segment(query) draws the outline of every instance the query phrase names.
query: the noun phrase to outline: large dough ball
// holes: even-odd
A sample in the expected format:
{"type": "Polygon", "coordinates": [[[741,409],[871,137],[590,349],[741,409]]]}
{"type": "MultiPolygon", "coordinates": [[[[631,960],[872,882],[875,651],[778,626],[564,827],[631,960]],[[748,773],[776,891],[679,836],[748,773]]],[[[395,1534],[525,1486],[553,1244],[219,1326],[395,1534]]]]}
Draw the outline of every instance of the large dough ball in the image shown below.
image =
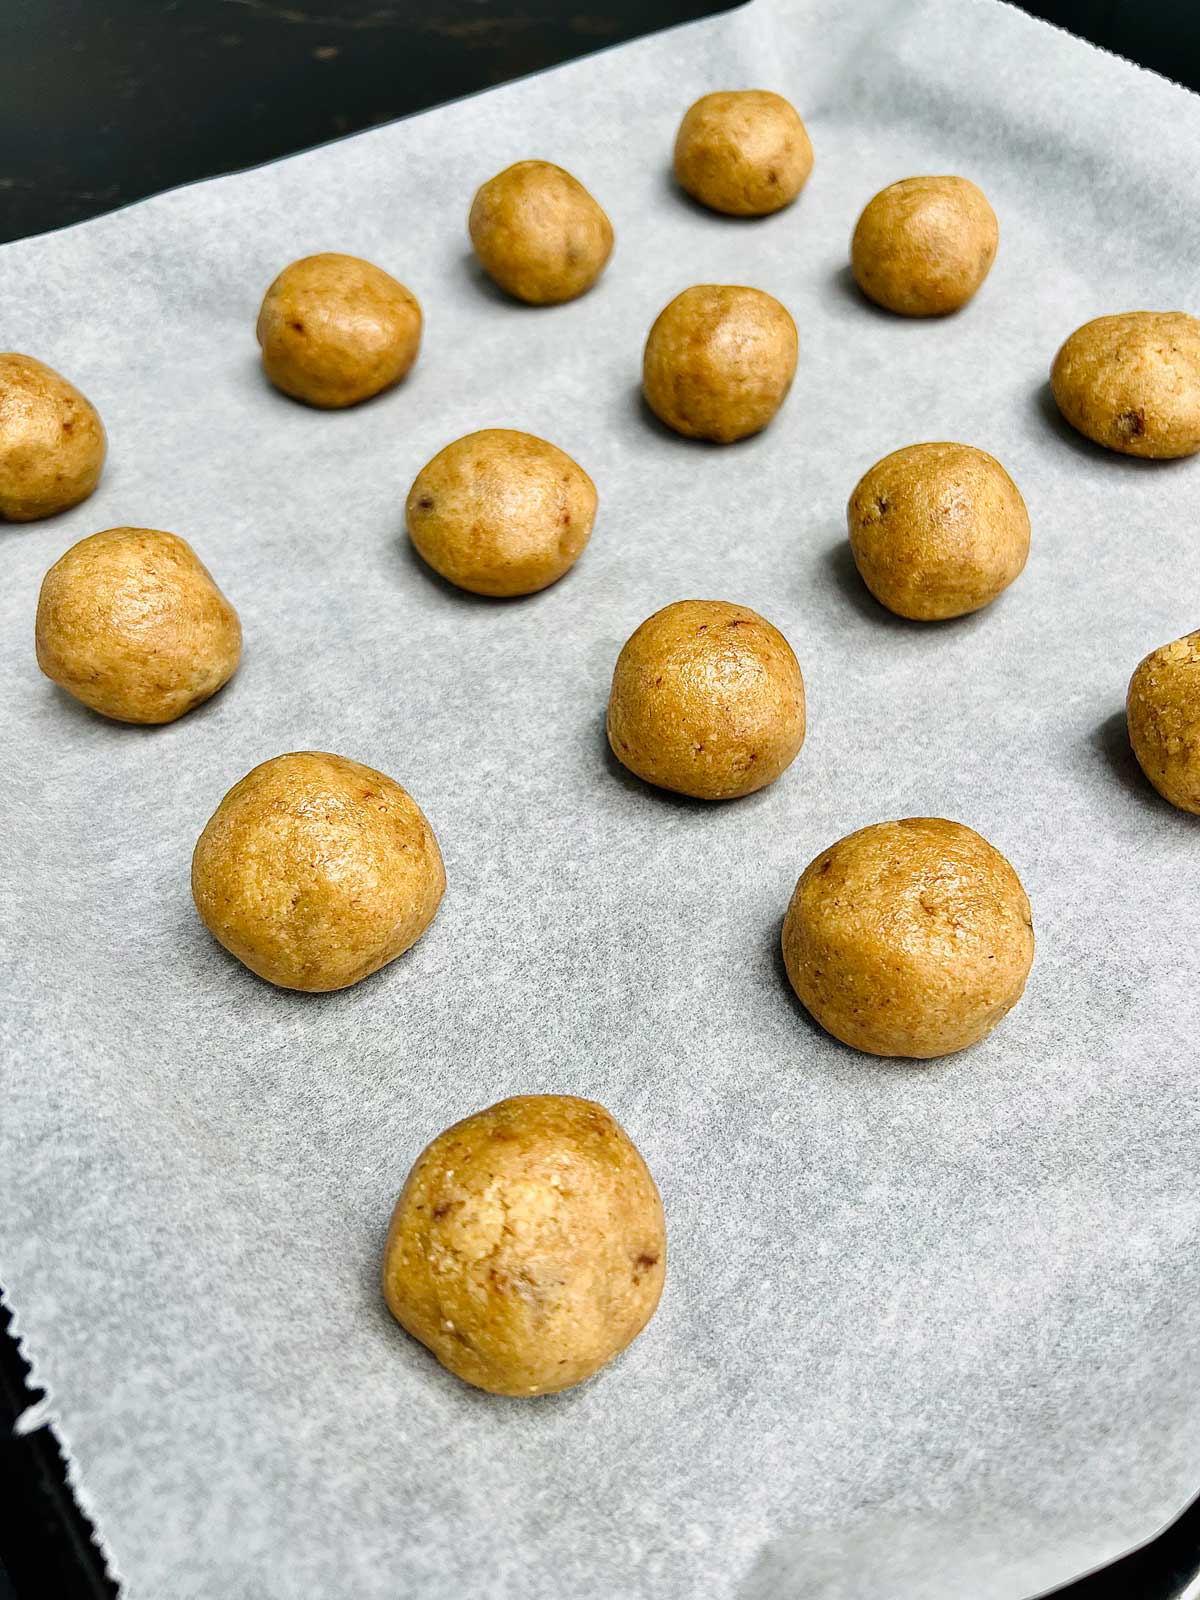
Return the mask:
{"type": "Polygon", "coordinates": [[[122,526],[93,534],[71,547],[44,576],[39,597],[35,629],[36,654],[41,671],[77,699],[106,716],[129,723],[160,724],[173,721],[214,695],[232,676],[240,659],[242,636],[238,615],[188,543],[170,532],[122,526]]]}
{"type": "Polygon", "coordinates": [[[70,383],[50,367],[27,355],[0,352],[0,520],[23,522],[48,517],[76,505],[90,495],[98,483],[106,455],[106,434],[94,406],[70,383]]]}
{"type": "Polygon", "coordinates": [[[422,811],[403,788],[384,774],[337,755],[309,751],[278,756],[256,767],[227,793],[199,837],[191,864],[193,897],[202,920],[217,940],[257,975],[283,988],[319,992],[348,988],[411,948],[431,922],[445,890],[445,873],[436,838],[422,811]]]}
{"type": "Polygon", "coordinates": [[[1144,773],[1157,790],[1175,807],[1200,815],[1200,630],[1156,649],[1141,662],[1130,680],[1127,699],[1127,720],[1131,744],[1144,773]]]}
{"type": "Polygon", "coordinates": [[[809,177],[813,163],[812,145],[803,122],[790,102],[774,92],[758,90],[713,92],[696,101],[686,112],[677,135],[674,154],[676,180],[691,196],[715,211],[738,216],[760,216],[777,211],[794,201],[809,177]]]}
{"type": "Polygon", "coordinates": [[[787,974],[798,997],[822,1027],[844,1043],[872,1055],[931,1058],[961,1050],[983,1038],[1020,999],[1033,958],[1034,942],[1029,902],[1013,867],[994,847],[967,826],[937,818],[914,818],[863,827],[822,852],[800,876],[783,924],[782,945],[787,974]]]}
{"type": "Polygon", "coordinates": [[[858,285],[868,297],[893,312],[909,316],[932,316],[956,312],[972,298],[990,271],[998,247],[998,222],[981,189],[967,179],[955,176],[906,178],[885,188],[870,201],[859,218],[851,244],[851,266],[858,285]]]}
{"type": "Polygon", "coordinates": [[[625,643],[615,667],[607,715],[608,740],[618,760],[646,782],[700,799],[715,800],[745,796],[773,782],[797,756],[805,736],[805,692],[800,667],[785,637],[772,625],[751,609],[721,601],[686,600],[669,605],[646,620],[625,643]]]}
{"type": "Polygon", "coordinates": [[[1057,404],[1069,423],[1093,441],[1114,451],[1149,458],[1174,458],[1200,452],[1200,321],[1184,312],[1137,312],[1100,317],[1075,330],[1059,351],[1051,369],[1051,385],[1057,404]]]}
{"type": "Polygon", "coordinates": [[[444,448],[420,471],[407,497],[406,518],[410,538],[423,559],[447,580],[464,589],[489,596],[518,596],[541,590],[561,578],[577,559],[590,537],[597,504],[596,488],[587,473],[566,453],[539,437],[512,430],[488,429],[463,437],[444,448]]]}
{"type": "Polygon", "coordinates": [[[915,620],[939,620],[973,612],[992,602],[1023,570],[1030,547],[1030,523],[1022,495],[1000,463],[984,451],[954,442],[911,445],[886,456],[865,474],[851,495],[847,512],[849,536],[856,565],[870,592],[893,613],[915,620]]]}
{"type": "Polygon", "coordinates": [[[568,302],[592,287],[608,261],[613,246],[613,230],[607,215],[594,198],[570,173],[547,161],[527,160],[513,164],[482,185],[474,197],[468,223],[471,242],[484,269],[508,294],[534,305],[568,302]]]}
{"type": "Polygon", "coordinates": [[[620,1352],[644,1329],[659,1301],[665,1274],[666,1242],[663,1210],[655,1183],[631,1139],[600,1104],[568,1096],[533,1095],[506,1099],[446,1129],[417,1158],[397,1202],[385,1246],[382,1276],[386,1303],[401,1325],[462,1380],[493,1393],[518,1396],[558,1391],[582,1382],[620,1352]]]}

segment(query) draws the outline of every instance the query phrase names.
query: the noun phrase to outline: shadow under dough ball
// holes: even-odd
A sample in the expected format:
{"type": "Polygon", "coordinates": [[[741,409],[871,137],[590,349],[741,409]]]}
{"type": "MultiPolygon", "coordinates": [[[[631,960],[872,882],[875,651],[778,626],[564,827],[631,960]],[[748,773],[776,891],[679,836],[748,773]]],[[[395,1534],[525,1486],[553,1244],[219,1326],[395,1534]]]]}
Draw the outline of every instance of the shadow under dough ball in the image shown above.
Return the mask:
{"type": "Polygon", "coordinates": [[[417,1158],[396,1204],[383,1257],[382,1282],[387,1305],[400,1324],[458,1378],[499,1395],[526,1396],[558,1391],[582,1382],[627,1347],[649,1322],[658,1304],[665,1276],[666,1238],[662,1204],[654,1181],[632,1140],[601,1105],[571,1096],[535,1095],[506,1099],[446,1129],[417,1158]]]}
{"type": "Polygon", "coordinates": [[[1098,318],[1075,330],[1057,353],[1051,371],[1051,387],[1061,413],[1072,426],[1096,443],[1117,452],[1147,458],[1174,459],[1200,451],[1200,321],[1186,313],[1140,311],[1098,318]]]}
{"type": "Polygon", "coordinates": [[[728,215],[753,217],[773,213],[792,203],[805,185],[813,165],[813,148],[804,124],[790,101],[768,90],[711,92],[695,102],[683,116],[674,147],[674,170],[677,181],[687,193],[711,209],[728,215]]]}
{"type": "Polygon", "coordinates": [[[531,304],[556,304],[574,299],[592,287],[607,263],[614,243],[610,219],[589,192],[568,171],[540,159],[515,163],[482,185],[475,195],[467,226],[476,255],[491,278],[510,295],[531,304]]]}
{"type": "Polygon", "coordinates": [[[858,285],[869,298],[894,313],[917,317],[944,315],[958,310],[972,298],[990,272],[998,246],[998,221],[984,194],[973,182],[955,175],[906,178],[885,188],[868,203],[856,224],[851,247],[851,267],[858,285]]]}
{"type": "Polygon", "coordinates": [[[97,487],[106,456],[106,435],[97,411],[81,392],[50,367],[27,355],[0,352],[0,520],[23,523],[51,516],[84,501],[97,487]]]}
{"type": "Polygon", "coordinates": [[[1139,664],[1129,683],[1126,708],[1130,743],[1146,777],[1167,801],[1185,811],[1200,815],[1200,630],[1156,649],[1139,664]]]}

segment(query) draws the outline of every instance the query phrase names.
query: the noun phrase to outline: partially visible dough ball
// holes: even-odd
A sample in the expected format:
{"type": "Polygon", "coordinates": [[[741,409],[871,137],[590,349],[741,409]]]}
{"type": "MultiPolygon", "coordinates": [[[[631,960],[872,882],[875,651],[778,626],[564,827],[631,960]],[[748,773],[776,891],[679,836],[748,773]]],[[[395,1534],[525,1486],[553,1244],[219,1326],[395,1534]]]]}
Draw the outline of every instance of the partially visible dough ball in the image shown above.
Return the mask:
{"type": "Polygon", "coordinates": [[[892,184],[873,197],[860,216],[851,243],[851,266],[858,285],[869,298],[895,313],[910,316],[935,316],[957,311],[973,297],[990,271],[998,246],[998,220],[982,191],[971,181],[957,176],[912,177],[892,184]]]}
{"type": "Polygon", "coordinates": [[[1140,311],[1098,318],[1077,329],[1057,352],[1051,371],[1051,386],[1060,411],[1071,425],[1096,443],[1118,452],[1148,458],[1176,458],[1200,452],[1200,321],[1184,312],[1140,311]]]}
{"type": "Polygon", "coordinates": [[[444,448],[420,471],[407,497],[406,516],[410,538],[423,559],[447,580],[464,589],[489,596],[504,597],[531,594],[557,581],[574,564],[590,537],[597,504],[596,488],[587,473],[566,453],[536,436],[508,429],[488,429],[463,437],[444,448]]]}
{"type": "Polygon", "coordinates": [[[231,678],[240,660],[242,636],[238,615],[189,544],[170,532],[122,526],[93,534],[71,547],[45,575],[39,596],[35,629],[36,654],[41,671],[82,703],[110,718],[140,725],[172,722],[212,696],[231,678]]]}
{"type": "Polygon", "coordinates": [[[1164,798],[1183,811],[1200,814],[1200,630],[1156,649],[1139,664],[1130,681],[1127,698],[1127,720],[1131,745],[1146,776],[1164,798]]]}
{"type": "Polygon", "coordinates": [[[667,606],[642,623],[623,647],[614,670],[607,716],[608,740],[617,759],[646,782],[700,799],[717,800],[745,796],[775,781],[796,757],[805,737],[805,693],[800,667],[786,638],[771,624],[751,609],[722,601],[687,600],[667,606]]]}
{"type": "Polygon", "coordinates": [[[797,883],[783,924],[782,947],[787,974],[798,997],[822,1027],[852,1048],[876,1055],[927,1059],[958,1051],[984,1038],[1021,998],[1035,950],[1029,901],[1010,862],[977,833],[964,825],[938,818],[913,818],[871,825],[845,837],[811,861],[797,883]]]}
{"type": "Polygon", "coordinates": [[[432,921],[445,889],[444,866],[434,833],[417,804],[400,785],[378,771],[336,755],[309,751],[278,756],[256,767],[227,793],[201,834],[192,857],[192,891],[201,920],[221,944],[260,977],[283,988],[315,992],[342,989],[360,981],[411,948],[432,921]]]}
{"type": "Polygon", "coordinates": [[[613,230],[606,213],[589,193],[568,171],[542,160],[524,160],[505,169],[480,187],[471,206],[468,225],[471,242],[483,267],[498,285],[515,297],[531,304],[555,304],[573,299],[590,289],[607,264],[613,245],[613,230]]]}
{"type": "Polygon", "coordinates": [[[382,1272],[385,1301],[396,1319],[450,1371],[472,1385],[501,1395],[524,1396],[559,1391],[584,1381],[629,1345],[653,1316],[663,1287],[666,1257],[665,1223],[658,1189],[634,1143],[606,1110],[592,1101],[562,1095],[531,1095],[506,1099],[447,1128],[418,1156],[396,1204],[385,1247],[382,1272]]]}
{"type": "Polygon", "coordinates": [[[51,368],[27,355],[0,352],[0,520],[23,522],[46,518],[80,503],[93,492],[99,480],[106,455],[106,435],[96,409],[73,385],[51,368]]]}
{"type": "Polygon", "coordinates": [[[674,154],[674,173],[682,188],[710,209],[735,216],[761,216],[777,211],[795,200],[810,175],[813,163],[812,145],[804,123],[790,102],[774,92],[758,90],[713,92],[696,101],[687,111],[678,130],[674,154]]]}

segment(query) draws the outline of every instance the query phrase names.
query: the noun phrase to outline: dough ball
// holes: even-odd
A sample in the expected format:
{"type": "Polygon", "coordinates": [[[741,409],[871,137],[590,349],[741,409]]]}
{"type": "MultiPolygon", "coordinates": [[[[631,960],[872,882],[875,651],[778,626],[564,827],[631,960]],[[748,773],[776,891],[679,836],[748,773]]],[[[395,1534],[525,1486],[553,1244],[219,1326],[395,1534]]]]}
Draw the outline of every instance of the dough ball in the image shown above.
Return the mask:
{"type": "Polygon", "coordinates": [[[410,538],[420,555],[436,572],[458,587],[480,594],[501,597],[531,594],[557,581],[574,564],[590,537],[597,504],[596,488],[585,471],[567,454],[540,438],[514,430],[488,429],[461,438],[441,450],[417,475],[407,498],[406,517],[410,538]]]}
{"type": "Polygon", "coordinates": [[[847,836],[818,855],[797,882],[782,929],[783,957],[793,990],[820,1025],[842,1042],[873,1055],[930,1059],[960,1050],[982,1039],[1020,999],[1033,958],[1034,942],[1029,901],[1012,866],[994,847],[967,826],[937,818],[916,818],[872,825],[847,836]]]}
{"type": "Polygon", "coordinates": [[[797,197],[813,169],[813,151],[806,127],[793,106],[780,95],[767,91],[746,90],[711,93],[696,101],[686,113],[679,128],[674,151],[674,172],[681,187],[703,204],[716,211],[738,216],[762,216],[782,209],[797,197]]]}
{"type": "Polygon", "coordinates": [[[446,887],[443,862],[434,833],[416,802],[390,777],[340,756],[312,751],[282,755],[257,766],[228,792],[202,832],[192,859],[192,892],[199,914],[213,936],[257,975],[283,988],[320,992],[348,988],[412,947],[432,920],[446,887]]]}
{"type": "Polygon", "coordinates": [[[774,782],[796,757],[805,738],[805,692],[800,667],[785,637],[772,625],[751,609],[721,601],[686,600],[669,605],[646,620],[624,644],[614,671],[607,718],[608,740],[617,759],[645,782],[700,799],[717,800],[744,796],[774,782]]]}
{"type": "Polygon", "coordinates": [[[1156,649],[1141,662],[1130,681],[1127,699],[1127,719],[1131,745],[1144,773],[1161,795],[1177,808],[1200,815],[1200,630],[1156,649]]]}
{"type": "Polygon", "coordinates": [[[629,1345],[652,1317],[663,1287],[666,1253],[665,1223],[658,1189],[633,1141],[601,1105],[571,1096],[531,1095],[506,1099],[446,1129],[418,1156],[395,1206],[383,1256],[383,1289],[389,1310],[454,1375],[477,1387],[502,1395],[523,1396],[562,1390],[582,1382],[629,1345]]]}
{"type": "Polygon", "coordinates": [[[976,611],[993,601],[1023,571],[1030,547],[1030,522],[1021,494],[1000,463],[982,450],[953,442],[910,445],[885,457],[869,470],[851,494],[847,514],[850,543],[858,571],[874,597],[897,615],[916,620],[940,620],[976,611]]]}
{"type": "Polygon", "coordinates": [[[0,352],[0,521],[25,522],[48,517],[80,503],[92,493],[100,478],[106,454],[106,435],[96,409],[76,388],[54,370],[30,356],[0,352]]]}
{"type": "Polygon", "coordinates": [[[761,290],[740,286],[699,285],[686,290],[669,303],[652,326],[644,351],[643,385],[646,402],[665,425],[688,437],[728,443],[760,431],[771,421],[789,391],[797,367],[798,337],[794,320],[780,302],[761,290]]]}
{"type": "Polygon", "coordinates": [[[972,298],[990,271],[998,246],[998,221],[982,191],[969,180],[954,176],[906,178],[885,188],[870,201],[859,218],[851,245],[851,266],[858,285],[868,297],[890,311],[909,316],[941,315],[957,311],[972,298]]]}
{"type": "Polygon", "coordinates": [[[600,276],[612,252],[613,232],[609,218],[591,195],[568,171],[540,159],[516,162],[481,186],[476,194],[469,215],[469,232],[473,247],[484,269],[501,288],[522,301],[537,305],[567,302],[586,292],[600,276]]]}
{"type": "Polygon", "coordinates": [[[422,314],[416,299],[404,285],[370,262],[344,254],[324,253],[297,260],[283,270],[268,289],[259,314],[256,332],[267,377],[285,394],[318,408],[342,408],[360,403],[399,382],[414,364],[421,340],[422,314]]]}
{"type": "Polygon", "coordinates": [[[1057,405],[1069,423],[1094,442],[1121,453],[1150,458],[1175,458],[1200,452],[1200,321],[1184,312],[1137,312],[1098,318],[1076,330],[1059,350],[1051,369],[1051,385],[1057,405]]]}
{"type": "Polygon", "coordinates": [[[35,624],[36,657],[42,672],[78,700],[105,716],[128,723],[161,724],[173,721],[213,696],[231,678],[240,660],[242,635],[238,616],[188,542],[170,533],[151,529],[120,527],[96,533],[75,544],[48,571],[41,586],[35,624]]]}

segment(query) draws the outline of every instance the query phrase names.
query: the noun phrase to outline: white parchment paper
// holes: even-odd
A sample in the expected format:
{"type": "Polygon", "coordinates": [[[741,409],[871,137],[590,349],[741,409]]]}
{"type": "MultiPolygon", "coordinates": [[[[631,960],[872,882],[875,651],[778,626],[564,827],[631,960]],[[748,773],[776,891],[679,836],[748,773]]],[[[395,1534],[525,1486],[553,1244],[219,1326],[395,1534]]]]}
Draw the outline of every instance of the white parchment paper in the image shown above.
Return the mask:
{"type": "Polygon", "coordinates": [[[96,497],[63,518],[0,533],[4,1092],[0,1272],[89,1509],[133,1600],[789,1600],[1014,1600],[1066,1579],[1147,1536],[1198,1487],[1200,830],[1145,785],[1128,752],[1121,713],[1128,674],[1146,651],[1199,625],[1200,461],[1155,465],[1104,455],[1064,429],[1046,402],[1047,365],[1063,337],[1087,317],[1137,307],[1200,309],[1200,101],[1018,14],[978,0],[758,4],[249,174],[173,193],[82,227],[0,250],[0,343],[61,367],[97,402],[111,434],[111,462],[96,497]],[[664,1191],[671,1248],[666,1296],[649,1330],[604,1377],[563,1398],[504,1403],[462,1387],[394,1325],[377,1292],[377,1262],[391,1203],[417,1150],[451,1120],[516,1091],[572,1091],[604,1100],[637,1139],[664,1191]],[[868,821],[939,813],[976,826],[1014,861],[1031,896],[1040,945],[1026,999],[992,1038],[966,1055],[921,1067],[857,1057],[817,1031],[790,996],[776,950],[795,876],[821,847],[868,821]],[[194,839],[225,790],[257,761],[297,747],[335,750],[395,775],[425,807],[445,850],[450,888],[437,922],[411,953],[357,989],[313,998],[268,988],[217,948],[194,916],[187,877],[194,839]],[[809,685],[810,737],[791,771],[756,798],[713,809],[647,790],[609,761],[601,728],[610,672],[622,640],[653,609],[682,596],[725,597],[759,608],[793,641],[809,685]],[[201,712],[157,732],[104,723],[38,675],[31,632],[41,574],[79,536],[121,522],[167,528],[190,539],[241,612],[248,646],[235,682],[201,712]],[[1035,531],[1025,576],[982,615],[934,627],[900,623],[869,601],[846,554],[843,506],[861,471],[898,445],[945,437],[996,453],[1024,490],[1035,531]],[[480,602],[433,580],[405,545],[403,495],[424,460],[458,434],[493,424],[534,430],[573,453],[600,487],[593,544],[565,582],[524,603],[480,602]],[[343,415],[304,410],[263,383],[252,332],[260,294],[283,263],[324,248],[366,255],[409,283],[428,314],[421,361],[399,391],[343,415]],[[783,413],[760,438],[722,450],[668,436],[638,403],[641,343],[660,306],[693,281],[750,282],[781,297],[801,328],[801,369],[783,413]],[[983,185],[1002,221],[997,265],[969,310],[944,322],[899,321],[861,302],[846,276],[847,242],[860,206],[888,180],[961,171],[983,185]],[[464,216],[479,181],[530,154],[570,167],[613,216],[617,251],[596,291],[557,310],[523,309],[482,282],[469,257],[464,216]],[[814,176],[797,206],[759,224],[722,220],[687,203],[668,178],[678,116],[704,90],[772,86],[798,103],[817,148],[814,176]]]}

